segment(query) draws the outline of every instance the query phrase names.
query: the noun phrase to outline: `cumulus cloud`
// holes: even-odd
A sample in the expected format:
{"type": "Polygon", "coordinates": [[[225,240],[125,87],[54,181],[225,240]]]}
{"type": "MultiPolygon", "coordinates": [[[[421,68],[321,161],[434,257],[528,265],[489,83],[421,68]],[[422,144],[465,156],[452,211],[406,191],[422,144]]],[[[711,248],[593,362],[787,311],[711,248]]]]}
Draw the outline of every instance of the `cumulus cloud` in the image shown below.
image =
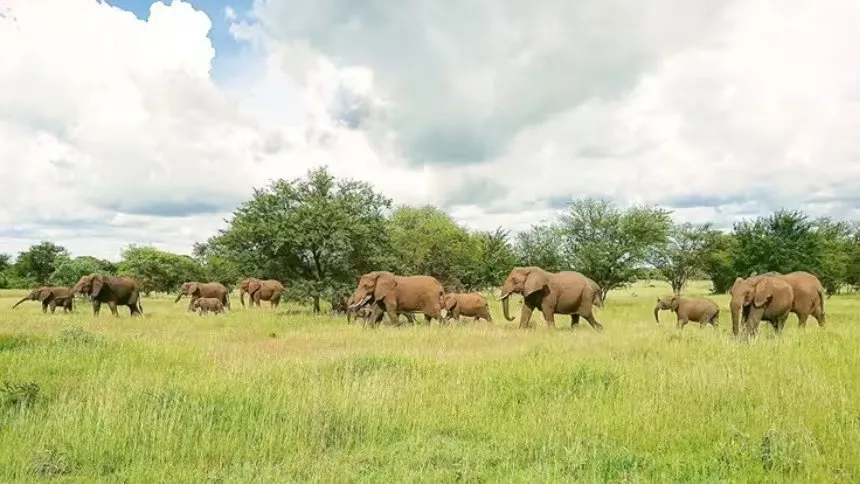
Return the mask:
{"type": "Polygon", "coordinates": [[[860,127],[860,66],[853,61],[860,53],[860,4],[851,0],[778,2],[773,0],[720,2],[663,0],[652,2],[506,2],[464,1],[449,9],[408,0],[393,8],[372,9],[342,0],[257,0],[252,13],[260,30],[281,43],[309,45],[345,64],[367,66],[376,74],[378,90],[390,103],[388,119],[410,161],[435,165],[441,179],[462,181],[445,186],[444,204],[456,212],[507,213],[507,223],[520,225],[552,213],[560,200],[578,195],[608,196],[622,203],[660,203],[673,208],[680,219],[728,224],[739,217],[757,215],[784,205],[837,216],[853,215],[854,199],[849,196],[860,177],[860,140],[854,135],[860,127]]]}
{"type": "Polygon", "coordinates": [[[256,0],[249,11],[224,7],[222,18],[211,19],[185,2],[154,3],[146,20],[97,0],[6,0],[0,19],[0,45],[9,46],[0,57],[0,192],[1,251],[17,251],[42,238],[56,239],[76,252],[112,257],[128,242],[152,243],[187,253],[193,241],[212,235],[232,208],[268,179],[300,176],[310,167],[328,164],[336,175],[368,180],[400,203],[438,203],[470,227],[488,229],[500,225],[517,230],[552,216],[571,196],[596,195],[626,203],[658,203],[673,209],[678,219],[726,224],[784,206],[803,208],[817,215],[854,216],[860,169],[860,64],[860,4],[851,0],[777,2],[773,0],[725,1],[656,0],[647,2],[538,0],[531,2],[468,0],[443,5],[411,0],[383,6],[340,0],[256,0]],[[231,60],[232,76],[215,81],[210,71],[216,52],[208,36],[213,22],[229,22],[243,57],[231,60]]]}

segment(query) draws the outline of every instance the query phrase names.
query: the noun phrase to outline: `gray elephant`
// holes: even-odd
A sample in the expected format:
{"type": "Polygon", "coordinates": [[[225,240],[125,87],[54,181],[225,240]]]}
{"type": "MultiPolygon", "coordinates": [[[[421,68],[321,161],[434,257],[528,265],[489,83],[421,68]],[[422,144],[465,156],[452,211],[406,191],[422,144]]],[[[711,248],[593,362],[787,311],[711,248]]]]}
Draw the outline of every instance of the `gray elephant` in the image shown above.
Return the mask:
{"type": "Polygon", "coordinates": [[[670,310],[676,314],[677,320],[677,328],[682,329],[690,321],[695,321],[700,323],[701,327],[710,324],[716,328],[719,324],[719,316],[720,310],[718,305],[713,301],[704,297],[685,297],[675,293],[658,299],[654,308],[654,317],[656,322],[659,323],[659,311],[664,310],[670,310]]]}
{"type": "Polygon", "coordinates": [[[135,278],[128,276],[107,276],[96,274],[92,274],[82,277],[72,289],[72,294],[89,294],[93,307],[93,314],[98,316],[102,302],[107,302],[113,315],[118,317],[117,305],[123,305],[128,306],[132,317],[142,315],[143,309],[140,300],[140,291],[139,286],[135,278]]]}
{"type": "Polygon", "coordinates": [[[514,320],[509,314],[509,296],[515,292],[524,296],[519,328],[527,328],[535,307],[540,310],[548,326],[555,328],[554,314],[571,315],[571,325],[575,324],[580,316],[584,317],[595,330],[602,331],[603,327],[595,318],[593,312],[595,288],[583,274],[575,271],[549,272],[540,267],[516,267],[512,269],[502,286],[500,298],[502,302],[504,316],[509,322],[514,320]]]}
{"type": "Polygon", "coordinates": [[[52,314],[58,305],[64,308],[64,312],[71,312],[74,308],[74,296],[71,288],[60,286],[41,286],[31,290],[29,294],[13,305],[13,309],[25,301],[41,301],[42,313],[46,313],[49,308],[52,314]]]}
{"type": "Polygon", "coordinates": [[[362,275],[354,292],[350,309],[359,309],[366,306],[372,306],[371,324],[376,326],[387,313],[392,325],[399,325],[398,315],[402,313],[419,312],[425,315],[425,324],[429,325],[432,318],[442,323],[440,298],[444,292],[441,283],[433,277],[424,275],[401,276],[385,271],[375,271],[362,275]]]}
{"type": "Polygon", "coordinates": [[[201,317],[205,313],[225,313],[225,307],[221,299],[213,297],[200,297],[193,300],[191,304],[193,311],[197,311],[201,317]]]}
{"type": "Polygon", "coordinates": [[[756,336],[760,320],[769,322],[777,333],[782,332],[786,320],[792,309],[794,297],[794,292],[791,285],[781,277],[769,275],[760,275],[745,279],[737,278],[730,291],[731,295],[730,308],[732,316],[732,331],[735,336],[739,336],[739,323],[744,322],[747,336],[756,336]]]}
{"type": "Polygon", "coordinates": [[[260,307],[260,301],[262,300],[270,302],[272,308],[276,308],[279,304],[281,296],[285,289],[284,285],[279,281],[272,279],[262,280],[254,277],[250,277],[241,281],[239,286],[240,294],[240,303],[245,307],[244,294],[249,293],[249,305],[260,307]]]}
{"type": "Polygon", "coordinates": [[[225,308],[230,309],[229,297],[227,288],[222,284],[217,282],[203,283],[195,281],[183,283],[180,288],[179,293],[175,299],[174,303],[178,302],[182,296],[187,295],[191,298],[188,307],[188,311],[192,311],[192,305],[195,300],[200,297],[211,298],[217,298],[222,302],[225,308]]]}

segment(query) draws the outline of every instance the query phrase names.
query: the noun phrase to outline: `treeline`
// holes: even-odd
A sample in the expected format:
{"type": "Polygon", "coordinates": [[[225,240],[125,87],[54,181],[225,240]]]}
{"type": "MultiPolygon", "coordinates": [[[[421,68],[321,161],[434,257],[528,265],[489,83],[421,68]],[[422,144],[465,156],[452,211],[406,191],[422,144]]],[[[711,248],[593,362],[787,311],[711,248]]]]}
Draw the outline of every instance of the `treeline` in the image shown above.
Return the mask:
{"type": "Polygon", "coordinates": [[[35,245],[15,258],[0,253],[0,288],[26,288],[41,284],[73,285],[83,274],[94,273],[134,275],[145,293],[176,291],[181,283],[189,280],[218,281],[232,288],[242,278],[252,276],[282,280],[287,287],[286,299],[310,301],[318,312],[321,301],[352,292],[359,275],[372,270],[388,270],[402,274],[430,274],[443,282],[447,291],[482,290],[498,287],[514,265],[536,265],[552,271],[574,269],[588,275],[607,292],[643,278],[666,280],[675,290],[681,290],[689,279],[710,279],[715,293],[727,292],[736,277],[769,271],[807,270],[818,275],[829,294],[860,287],[860,225],[826,218],[811,218],[801,212],[784,210],[735,224],[731,232],[721,232],[710,225],[674,224],[669,211],[651,205],[621,209],[604,200],[590,198],[574,199],[557,219],[512,236],[507,230],[471,231],[455,222],[450,216],[433,206],[417,207],[397,206],[364,182],[333,177],[326,168],[318,168],[296,180],[279,180],[255,191],[251,199],[240,205],[217,235],[194,245],[192,256],[169,253],[153,247],[129,245],[118,263],[87,256],[71,257],[66,249],[48,241],[35,245]]]}

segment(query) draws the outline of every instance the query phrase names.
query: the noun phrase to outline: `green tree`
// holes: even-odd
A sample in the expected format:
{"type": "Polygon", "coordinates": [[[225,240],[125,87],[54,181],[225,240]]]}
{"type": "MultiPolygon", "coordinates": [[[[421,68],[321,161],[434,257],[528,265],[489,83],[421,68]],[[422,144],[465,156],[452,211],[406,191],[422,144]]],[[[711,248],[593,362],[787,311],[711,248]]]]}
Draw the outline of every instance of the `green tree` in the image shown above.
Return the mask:
{"type": "MultiPolygon", "coordinates": [[[[517,266],[536,266],[551,272],[556,272],[569,269],[561,250],[563,238],[560,231],[556,226],[549,224],[532,225],[528,230],[516,234],[515,253],[517,257],[517,266]]],[[[509,267],[504,273],[503,280],[511,269],[509,267]]]]}
{"type": "Polygon", "coordinates": [[[12,267],[11,258],[12,258],[10,254],[0,253],[0,288],[4,289],[9,287],[9,272],[12,267]]]}
{"type": "Polygon", "coordinates": [[[315,313],[320,311],[320,299],[325,296],[351,290],[360,274],[391,264],[385,258],[389,241],[384,211],[392,206],[390,200],[375,192],[369,183],[351,180],[337,180],[323,167],[308,171],[305,179],[279,180],[262,189],[255,189],[252,199],[244,203],[235,211],[227,229],[210,241],[247,276],[274,278],[285,282],[288,289],[311,299],[315,313]]]}
{"type": "Polygon", "coordinates": [[[674,292],[680,292],[688,281],[697,273],[705,269],[705,260],[714,237],[714,232],[709,224],[696,225],[689,223],[684,223],[673,226],[668,236],[666,243],[652,246],[649,261],[670,284],[674,292]]]}
{"type": "Polygon", "coordinates": [[[182,283],[193,280],[202,280],[202,268],[192,257],[172,253],[149,246],[140,246],[132,244],[122,251],[122,260],[119,264],[118,274],[133,276],[137,280],[141,290],[147,296],[153,292],[163,292],[168,293],[176,291],[182,283]]]}
{"type": "Polygon", "coordinates": [[[591,278],[601,286],[604,301],[608,291],[637,280],[640,266],[645,263],[652,247],[665,244],[672,224],[669,212],[662,209],[645,206],[620,210],[606,200],[586,198],[569,202],[567,212],[560,217],[559,230],[562,237],[562,249],[569,266],[591,278]]]}
{"type": "Polygon", "coordinates": [[[481,283],[477,260],[479,247],[476,239],[472,238],[466,229],[460,226],[446,213],[433,206],[415,207],[400,206],[394,210],[390,219],[391,243],[395,272],[406,275],[428,275],[436,278],[450,291],[475,289],[481,283]]]}
{"type": "Polygon", "coordinates": [[[730,233],[715,232],[712,233],[706,252],[703,258],[703,271],[712,283],[712,292],[716,294],[722,294],[727,292],[731,287],[738,274],[735,269],[737,264],[736,257],[738,250],[738,242],[734,235],[730,233]]]}
{"type": "Polygon", "coordinates": [[[813,221],[813,230],[819,240],[821,255],[818,276],[828,295],[836,294],[842,286],[846,284],[854,246],[854,230],[849,222],[836,221],[828,217],[823,217],[813,221]]]}
{"type": "Polygon", "coordinates": [[[476,246],[475,261],[472,267],[473,272],[474,288],[478,290],[485,290],[492,287],[497,287],[501,285],[511,268],[517,264],[517,258],[509,238],[509,232],[500,227],[492,231],[480,231],[472,234],[476,246]]]}
{"type": "Polygon", "coordinates": [[[20,253],[17,258],[15,265],[15,272],[20,276],[24,278],[30,279],[37,284],[42,285],[50,283],[51,276],[62,262],[69,259],[69,252],[63,247],[52,242],[47,241],[43,241],[38,244],[32,246],[26,251],[20,253]]]}
{"type": "Polygon", "coordinates": [[[195,258],[201,266],[204,274],[203,279],[207,282],[219,282],[229,289],[234,288],[242,277],[242,272],[239,264],[235,261],[227,254],[222,246],[218,244],[217,237],[201,243],[195,243],[193,249],[193,254],[195,258]]]}
{"type": "Polygon", "coordinates": [[[73,286],[83,276],[93,273],[105,274],[106,275],[115,274],[117,270],[117,265],[109,261],[89,256],[82,256],[72,259],[67,259],[61,262],[51,276],[52,282],[60,285],[73,286]]]}
{"type": "Polygon", "coordinates": [[[768,216],[758,218],[752,221],[744,221],[734,224],[734,234],[738,243],[735,269],[736,275],[745,277],[753,273],[762,273],[772,271],[783,273],[801,270],[807,271],[820,275],[823,267],[823,245],[821,239],[815,230],[815,222],[800,211],[779,210],[768,216]]]}

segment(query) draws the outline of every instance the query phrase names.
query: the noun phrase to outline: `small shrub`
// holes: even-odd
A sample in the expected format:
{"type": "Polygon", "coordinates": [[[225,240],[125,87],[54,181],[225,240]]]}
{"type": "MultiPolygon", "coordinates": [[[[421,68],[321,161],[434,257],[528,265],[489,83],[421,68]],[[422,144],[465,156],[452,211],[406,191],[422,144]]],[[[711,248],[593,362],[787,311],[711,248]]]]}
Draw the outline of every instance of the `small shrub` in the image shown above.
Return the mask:
{"type": "Polygon", "coordinates": [[[13,382],[4,381],[3,385],[0,389],[0,405],[7,408],[29,408],[34,404],[40,389],[39,385],[34,382],[13,383],[13,382]]]}

